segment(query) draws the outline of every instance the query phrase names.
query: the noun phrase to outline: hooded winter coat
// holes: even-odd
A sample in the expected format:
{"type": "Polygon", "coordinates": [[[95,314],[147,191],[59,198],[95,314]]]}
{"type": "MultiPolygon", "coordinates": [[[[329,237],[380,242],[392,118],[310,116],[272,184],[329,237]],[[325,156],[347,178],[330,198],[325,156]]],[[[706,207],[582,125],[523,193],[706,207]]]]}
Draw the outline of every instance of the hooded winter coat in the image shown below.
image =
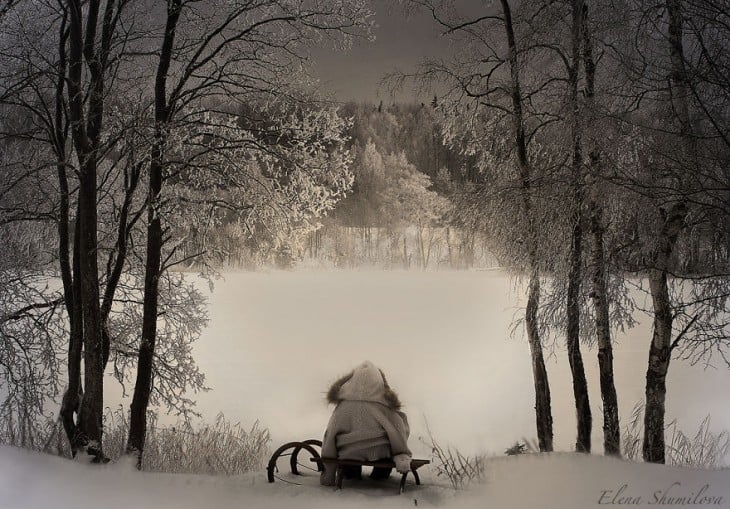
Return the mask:
{"type": "MultiPolygon", "coordinates": [[[[374,461],[384,458],[393,458],[399,471],[407,470],[411,460],[411,452],[407,445],[409,428],[406,415],[400,411],[400,403],[396,394],[389,386],[382,372],[370,362],[366,361],[357,367],[349,374],[336,381],[328,391],[327,398],[330,403],[337,405],[329,421],[323,440],[322,453],[323,457],[334,457],[364,461],[374,461]]],[[[335,481],[335,469],[325,467],[321,477],[321,484],[333,485],[335,481]]]]}

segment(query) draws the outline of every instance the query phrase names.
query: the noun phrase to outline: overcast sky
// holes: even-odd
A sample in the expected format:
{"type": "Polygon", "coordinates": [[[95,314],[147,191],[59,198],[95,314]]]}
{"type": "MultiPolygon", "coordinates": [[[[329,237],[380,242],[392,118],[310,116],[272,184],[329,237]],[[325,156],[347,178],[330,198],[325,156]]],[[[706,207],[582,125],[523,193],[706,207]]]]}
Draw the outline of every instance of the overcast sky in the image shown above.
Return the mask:
{"type": "MultiPolygon", "coordinates": [[[[440,36],[438,28],[428,14],[421,12],[407,14],[392,0],[372,0],[372,8],[375,12],[374,21],[377,26],[374,29],[375,41],[356,41],[354,47],[347,51],[319,50],[313,51],[314,70],[321,80],[322,89],[332,93],[341,101],[392,101],[388,90],[379,86],[380,81],[384,75],[397,70],[407,72],[412,71],[424,57],[438,57],[448,54],[448,42],[440,36]]],[[[417,99],[427,100],[427,97],[416,98],[413,92],[408,87],[396,97],[400,100],[407,101],[417,99]]]]}

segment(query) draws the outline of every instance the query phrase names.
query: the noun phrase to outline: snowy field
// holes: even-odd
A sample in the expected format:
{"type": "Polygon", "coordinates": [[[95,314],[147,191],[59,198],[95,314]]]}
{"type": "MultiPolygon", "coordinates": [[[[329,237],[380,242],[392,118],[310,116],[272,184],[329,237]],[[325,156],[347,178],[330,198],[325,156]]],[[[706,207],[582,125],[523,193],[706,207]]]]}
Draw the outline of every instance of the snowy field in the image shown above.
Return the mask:
{"type": "Polygon", "coordinates": [[[383,485],[368,481],[352,482],[339,491],[318,485],[317,476],[310,475],[299,478],[300,486],[279,481],[269,485],[262,472],[236,477],[220,477],[143,473],[124,463],[110,464],[103,467],[71,462],[61,458],[0,446],[0,506],[6,509],[80,509],[96,507],[107,509],[229,509],[233,508],[320,509],[364,509],[430,507],[465,509],[583,509],[609,506],[654,507],[727,507],[730,502],[730,471],[695,471],[673,467],[625,462],[611,458],[562,453],[548,455],[494,458],[487,464],[487,482],[459,492],[446,488],[424,471],[420,488],[409,484],[403,495],[397,495],[397,482],[393,478],[383,485]]]}
{"type": "MultiPolygon", "coordinates": [[[[412,426],[411,447],[421,455],[431,451],[417,439],[426,433],[426,419],[435,438],[443,445],[454,445],[467,454],[483,452],[499,455],[517,440],[535,438],[533,387],[529,349],[520,329],[510,337],[511,323],[519,314],[524,293],[502,271],[444,272],[387,272],[379,271],[287,272],[229,273],[215,283],[210,303],[210,323],[196,347],[196,356],[212,391],[197,395],[198,408],[209,422],[222,410],[228,419],[250,427],[257,419],[271,430],[274,447],[286,441],[321,437],[331,410],[324,401],[324,394],[331,382],[365,359],[381,367],[402,400],[412,426]]],[[[691,365],[673,360],[668,379],[667,420],[677,418],[680,430],[693,435],[704,415],[712,414],[712,430],[730,429],[730,407],[726,390],[730,385],[730,369],[691,365]]],[[[650,334],[649,319],[637,314],[643,324],[616,338],[615,371],[622,423],[626,422],[635,404],[642,400],[650,334]]],[[[575,421],[569,368],[565,348],[557,348],[547,360],[552,392],[556,450],[571,451],[575,437],[575,421]]],[[[593,451],[602,452],[601,408],[596,350],[583,349],[594,419],[593,451]]]]}
{"type": "MultiPolygon", "coordinates": [[[[584,350],[595,421],[593,456],[564,453],[507,457],[502,452],[517,440],[534,437],[533,389],[528,347],[519,332],[510,338],[509,330],[524,294],[500,271],[472,272],[298,272],[230,273],[217,282],[211,296],[210,323],[195,351],[212,391],[196,396],[205,421],[211,422],[219,411],[248,428],[257,420],[272,431],[273,448],[286,441],[321,437],[331,410],[323,399],[330,382],[366,358],[381,366],[401,398],[412,423],[411,446],[417,456],[430,458],[430,449],[418,439],[426,433],[426,418],[435,437],[442,445],[457,446],[464,454],[491,453],[486,463],[486,482],[457,492],[429,466],[420,469],[423,485],[398,496],[395,475],[385,485],[366,480],[350,483],[340,492],[319,485],[316,473],[295,478],[281,471],[281,476],[300,485],[279,481],[269,485],[262,471],[235,477],[140,473],[124,462],[99,467],[8,447],[0,447],[0,509],[128,508],[215,509],[268,507],[290,509],[441,507],[470,509],[493,508],[546,508],[579,509],[607,506],[660,507],[730,507],[730,470],[704,471],[628,462],[600,456],[602,441],[596,351],[584,350]]],[[[693,433],[704,416],[711,413],[714,431],[730,428],[730,411],[727,400],[730,372],[674,361],[668,378],[668,413],[686,433],[693,433]]],[[[615,365],[622,420],[626,420],[634,404],[642,399],[649,330],[645,324],[618,338],[615,365]]],[[[557,451],[571,450],[575,425],[568,366],[564,349],[559,348],[548,358],[557,451]]],[[[130,405],[108,386],[107,406],[130,405]]],[[[161,417],[162,424],[174,423],[174,417],[161,417]]]]}

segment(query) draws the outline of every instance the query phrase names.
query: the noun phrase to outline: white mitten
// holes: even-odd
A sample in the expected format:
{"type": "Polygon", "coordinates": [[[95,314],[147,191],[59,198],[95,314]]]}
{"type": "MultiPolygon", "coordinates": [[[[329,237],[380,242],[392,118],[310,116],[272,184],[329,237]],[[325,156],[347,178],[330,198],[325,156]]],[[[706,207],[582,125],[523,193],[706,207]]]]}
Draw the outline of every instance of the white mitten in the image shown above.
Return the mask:
{"type": "Polygon", "coordinates": [[[393,460],[396,466],[397,471],[402,474],[410,472],[411,456],[407,454],[399,454],[394,456],[393,460]]]}

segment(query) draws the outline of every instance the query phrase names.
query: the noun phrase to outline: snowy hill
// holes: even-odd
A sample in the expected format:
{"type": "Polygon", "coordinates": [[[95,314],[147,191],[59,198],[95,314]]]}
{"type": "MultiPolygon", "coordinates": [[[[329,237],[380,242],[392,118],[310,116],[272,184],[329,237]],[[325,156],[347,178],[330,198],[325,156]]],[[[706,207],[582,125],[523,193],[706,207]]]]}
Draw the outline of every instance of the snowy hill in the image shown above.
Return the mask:
{"type": "Polygon", "coordinates": [[[369,481],[351,482],[341,491],[319,486],[315,474],[296,478],[300,486],[280,481],[268,485],[263,471],[238,477],[220,477],[143,473],[135,471],[130,465],[119,463],[100,467],[3,446],[0,450],[0,506],[5,509],[78,509],[97,507],[108,509],[152,508],[199,509],[257,508],[270,507],[290,509],[443,507],[468,509],[495,508],[543,508],[580,509],[603,506],[662,507],[730,507],[730,470],[700,471],[662,466],[630,463],[610,458],[570,454],[534,455],[495,458],[487,463],[488,482],[455,493],[435,476],[433,468],[424,467],[420,488],[410,484],[403,495],[397,496],[397,483],[394,477],[385,485],[369,481]]]}

